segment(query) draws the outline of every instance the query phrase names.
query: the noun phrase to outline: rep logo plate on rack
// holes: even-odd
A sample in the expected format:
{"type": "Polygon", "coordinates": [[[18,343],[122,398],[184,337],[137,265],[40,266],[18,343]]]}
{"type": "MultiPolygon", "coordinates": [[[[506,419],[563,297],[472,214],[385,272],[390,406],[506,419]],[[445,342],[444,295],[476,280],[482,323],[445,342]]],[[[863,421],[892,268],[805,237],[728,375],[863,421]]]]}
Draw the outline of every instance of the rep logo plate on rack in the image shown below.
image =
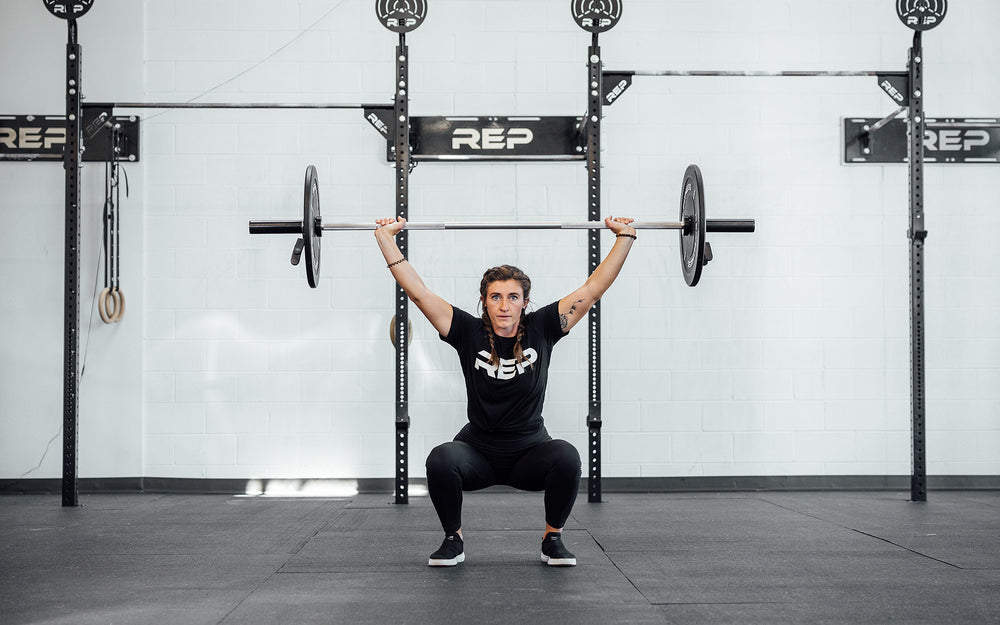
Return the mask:
{"type": "Polygon", "coordinates": [[[622,10],[622,0],[571,0],[571,10],[575,21],[581,28],[592,33],[601,33],[609,30],[617,24],[621,16],[622,10]]]}
{"type": "Polygon", "coordinates": [[[389,30],[398,33],[408,33],[421,25],[426,17],[427,9],[426,0],[376,0],[376,11],[379,22],[389,30]]]}
{"type": "Polygon", "coordinates": [[[943,20],[947,12],[947,0],[897,0],[897,15],[904,24],[915,31],[926,31],[938,26],[943,20]]]}
{"type": "Polygon", "coordinates": [[[94,0],[43,0],[43,3],[48,11],[55,16],[64,19],[75,19],[83,15],[90,10],[93,4],[94,0]]]}

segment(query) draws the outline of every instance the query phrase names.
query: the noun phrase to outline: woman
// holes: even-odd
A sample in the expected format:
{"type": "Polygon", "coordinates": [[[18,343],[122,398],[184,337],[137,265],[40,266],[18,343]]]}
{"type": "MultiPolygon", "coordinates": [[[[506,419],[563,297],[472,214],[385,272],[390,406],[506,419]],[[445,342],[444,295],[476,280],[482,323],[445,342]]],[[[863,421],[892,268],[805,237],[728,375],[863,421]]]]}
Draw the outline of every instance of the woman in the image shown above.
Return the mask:
{"type": "Polygon", "coordinates": [[[485,271],[480,287],[481,318],[456,308],[428,289],[398,248],[394,238],[405,226],[405,219],[377,219],[375,237],[395,280],[448,344],[457,350],[466,382],[469,421],[452,441],[433,448],[426,462],[428,491],[446,535],[441,547],[429,557],[429,566],[453,566],[465,560],[461,515],[463,491],[478,490],[499,483],[530,491],[544,491],[545,529],[540,559],[551,566],[576,566],[576,557],[563,546],[560,535],[574,504],[582,475],[579,452],[568,442],[549,437],[541,415],[552,346],[575,326],[614,282],[636,237],[630,218],[607,218],[604,223],[616,236],[615,245],[583,285],[569,295],[532,313],[525,311],[530,299],[530,279],[516,267],[505,265],[485,271]]]}

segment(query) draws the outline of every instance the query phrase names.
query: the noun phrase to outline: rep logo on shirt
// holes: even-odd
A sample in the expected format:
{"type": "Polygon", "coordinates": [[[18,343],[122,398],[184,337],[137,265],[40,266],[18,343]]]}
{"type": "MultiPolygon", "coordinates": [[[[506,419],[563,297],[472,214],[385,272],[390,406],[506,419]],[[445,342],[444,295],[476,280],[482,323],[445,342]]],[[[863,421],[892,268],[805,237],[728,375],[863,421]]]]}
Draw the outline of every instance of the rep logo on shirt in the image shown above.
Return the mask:
{"type": "Polygon", "coordinates": [[[501,380],[511,379],[520,374],[525,373],[525,367],[534,363],[538,357],[537,352],[532,348],[528,348],[523,351],[524,359],[519,363],[512,359],[500,359],[500,366],[494,366],[489,363],[490,356],[490,352],[484,351],[479,351],[475,364],[475,369],[483,369],[490,377],[501,380]]]}

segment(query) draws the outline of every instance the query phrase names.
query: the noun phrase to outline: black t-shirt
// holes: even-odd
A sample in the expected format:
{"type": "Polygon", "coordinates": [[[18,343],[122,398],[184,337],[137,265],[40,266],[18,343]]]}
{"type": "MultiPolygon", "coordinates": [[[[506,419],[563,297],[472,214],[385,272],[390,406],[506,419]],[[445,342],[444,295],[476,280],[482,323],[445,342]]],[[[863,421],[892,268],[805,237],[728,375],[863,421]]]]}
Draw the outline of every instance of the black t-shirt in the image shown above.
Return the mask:
{"type": "Polygon", "coordinates": [[[489,338],[482,319],[455,307],[448,337],[440,337],[457,350],[465,379],[468,402],[467,412],[469,424],[455,437],[488,452],[513,453],[550,439],[544,427],[542,412],[552,347],[564,336],[558,318],[558,302],[554,302],[536,311],[526,314],[524,320],[525,334],[521,346],[525,359],[516,364],[513,353],[516,338],[494,337],[500,362],[499,366],[491,366],[489,338]]]}

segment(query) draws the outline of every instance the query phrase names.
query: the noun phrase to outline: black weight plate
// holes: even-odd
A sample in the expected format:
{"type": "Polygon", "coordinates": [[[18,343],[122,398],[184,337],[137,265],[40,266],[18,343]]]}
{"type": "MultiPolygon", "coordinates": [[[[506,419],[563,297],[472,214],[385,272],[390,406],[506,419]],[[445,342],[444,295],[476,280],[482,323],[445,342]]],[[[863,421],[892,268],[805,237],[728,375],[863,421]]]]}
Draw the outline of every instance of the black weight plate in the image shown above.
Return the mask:
{"type": "Polygon", "coordinates": [[[904,24],[915,31],[926,31],[938,26],[943,20],[947,12],[948,4],[947,0],[897,0],[897,15],[904,24]]]}
{"type": "Polygon", "coordinates": [[[393,32],[400,33],[410,32],[420,26],[426,17],[427,9],[427,4],[425,0],[376,0],[376,12],[379,22],[386,28],[393,32]]]}
{"type": "Polygon", "coordinates": [[[693,164],[688,166],[683,177],[679,221],[685,225],[680,231],[680,250],[683,275],[688,286],[696,286],[700,278],[705,259],[704,255],[706,226],[703,177],[698,166],[693,164]]]}
{"type": "Polygon", "coordinates": [[[622,10],[622,0],[571,0],[571,9],[574,20],[583,29],[592,33],[598,33],[607,31],[614,27],[620,19],[622,10]]]}
{"type": "Polygon", "coordinates": [[[307,278],[309,286],[316,289],[320,275],[321,243],[319,238],[322,234],[318,177],[316,169],[313,165],[309,165],[306,170],[304,192],[304,203],[302,229],[302,238],[304,242],[304,248],[307,278]]]}

